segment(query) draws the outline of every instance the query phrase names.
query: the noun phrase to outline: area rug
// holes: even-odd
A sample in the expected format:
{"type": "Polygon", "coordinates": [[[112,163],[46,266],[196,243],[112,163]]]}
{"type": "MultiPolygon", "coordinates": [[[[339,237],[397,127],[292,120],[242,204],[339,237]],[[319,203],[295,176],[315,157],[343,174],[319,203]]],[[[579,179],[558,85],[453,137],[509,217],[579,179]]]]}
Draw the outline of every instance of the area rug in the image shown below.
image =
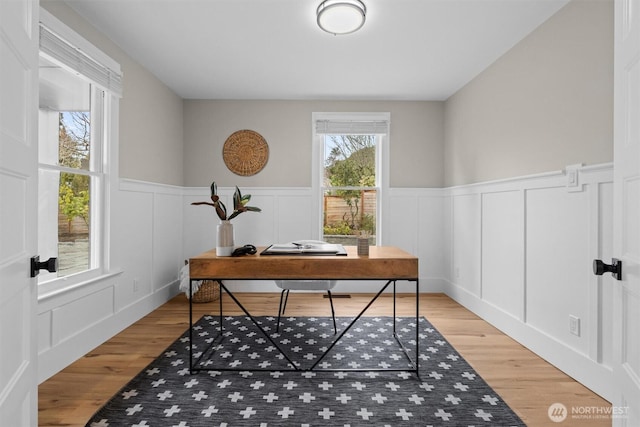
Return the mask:
{"type": "MultiPolygon", "coordinates": [[[[91,427],[122,426],[191,426],[445,426],[524,426],[519,418],[425,318],[421,318],[417,326],[414,318],[397,318],[396,331],[411,358],[416,356],[416,327],[419,328],[419,378],[415,373],[400,371],[410,368],[410,363],[393,336],[393,317],[361,317],[355,324],[317,365],[315,369],[345,369],[336,371],[308,371],[335,337],[331,318],[311,317],[286,317],[277,329],[275,317],[255,317],[257,323],[285,353],[286,358],[248,317],[226,317],[222,318],[223,332],[219,335],[220,317],[204,316],[193,326],[194,358],[202,358],[197,367],[209,370],[189,373],[189,331],[187,331],[98,411],[86,425],[91,427]],[[349,369],[375,369],[379,368],[399,369],[387,372],[358,372],[349,369]],[[287,357],[301,370],[295,372],[287,357]],[[255,368],[267,369],[256,373],[255,368]]],[[[353,319],[337,318],[339,335],[353,319]]]]}

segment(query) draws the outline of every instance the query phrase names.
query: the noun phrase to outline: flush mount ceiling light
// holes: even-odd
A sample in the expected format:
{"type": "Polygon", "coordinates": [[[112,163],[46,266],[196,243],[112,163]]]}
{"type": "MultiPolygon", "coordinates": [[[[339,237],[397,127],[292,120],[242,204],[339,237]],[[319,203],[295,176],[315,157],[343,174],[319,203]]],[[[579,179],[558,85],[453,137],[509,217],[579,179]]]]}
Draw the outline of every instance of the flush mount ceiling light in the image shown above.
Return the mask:
{"type": "Polygon", "coordinates": [[[366,17],[366,5],[360,0],[324,0],[319,6],[317,10],[317,24],[322,30],[335,35],[352,33],[358,30],[364,25],[366,17]]]}

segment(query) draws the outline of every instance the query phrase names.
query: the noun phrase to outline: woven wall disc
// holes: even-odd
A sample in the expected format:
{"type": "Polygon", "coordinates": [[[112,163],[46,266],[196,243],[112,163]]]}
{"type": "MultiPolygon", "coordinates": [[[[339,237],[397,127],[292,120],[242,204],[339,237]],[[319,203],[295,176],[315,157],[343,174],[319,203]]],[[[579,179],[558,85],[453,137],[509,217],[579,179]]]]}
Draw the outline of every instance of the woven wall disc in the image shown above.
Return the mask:
{"type": "Polygon", "coordinates": [[[243,176],[249,176],[254,175],[263,169],[268,160],[269,149],[266,140],[257,132],[250,130],[241,130],[235,132],[228,137],[223,146],[223,158],[226,165],[233,173],[243,176]]]}

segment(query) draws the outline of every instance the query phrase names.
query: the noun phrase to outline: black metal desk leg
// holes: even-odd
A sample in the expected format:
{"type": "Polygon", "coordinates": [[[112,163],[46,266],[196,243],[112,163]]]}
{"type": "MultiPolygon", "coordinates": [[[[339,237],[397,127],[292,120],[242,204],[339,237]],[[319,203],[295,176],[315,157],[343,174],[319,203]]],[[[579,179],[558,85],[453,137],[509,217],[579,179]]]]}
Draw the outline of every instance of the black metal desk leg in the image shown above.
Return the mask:
{"type": "Polygon", "coordinates": [[[220,334],[222,334],[223,328],[223,306],[222,302],[223,288],[220,284],[220,281],[219,284],[219,290],[218,288],[219,294],[219,320],[220,334]]]}
{"type": "Polygon", "coordinates": [[[190,374],[193,374],[193,321],[192,316],[193,318],[192,295],[192,281],[190,278],[189,283],[189,368],[190,374]]]}
{"type": "Polygon", "coordinates": [[[420,328],[419,319],[420,321],[419,312],[419,300],[420,296],[419,289],[419,279],[416,279],[416,354],[415,356],[416,374],[420,380],[419,366],[420,352],[419,348],[420,328]]]}
{"type": "Polygon", "coordinates": [[[396,314],[396,282],[394,279],[393,284],[393,335],[397,337],[396,330],[396,319],[397,315],[396,314]]]}

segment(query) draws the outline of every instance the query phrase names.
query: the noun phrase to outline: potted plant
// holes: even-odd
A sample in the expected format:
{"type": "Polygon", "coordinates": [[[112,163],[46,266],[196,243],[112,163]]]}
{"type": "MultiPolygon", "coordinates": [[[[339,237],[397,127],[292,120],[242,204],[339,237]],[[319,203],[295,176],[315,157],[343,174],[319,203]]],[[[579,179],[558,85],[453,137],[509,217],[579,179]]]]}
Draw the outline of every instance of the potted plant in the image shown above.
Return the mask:
{"type": "Polygon", "coordinates": [[[219,256],[230,256],[234,249],[234,239],[233,226],[230,221],[241,213],[249,211],[254,212],[261,212],[260,208],[247,205],[251,198],[251,194],[242,194],[239,188],[236,185],[233,197],[233,212],[227,216],[227,209],[217,194],[217,186],[214,180],[210,186],[211,192],[211,202],[193,202],[192,205],[208,205],[213,207],[221,221],[217,228],[217,239],[216,254],[219,256]]]}

